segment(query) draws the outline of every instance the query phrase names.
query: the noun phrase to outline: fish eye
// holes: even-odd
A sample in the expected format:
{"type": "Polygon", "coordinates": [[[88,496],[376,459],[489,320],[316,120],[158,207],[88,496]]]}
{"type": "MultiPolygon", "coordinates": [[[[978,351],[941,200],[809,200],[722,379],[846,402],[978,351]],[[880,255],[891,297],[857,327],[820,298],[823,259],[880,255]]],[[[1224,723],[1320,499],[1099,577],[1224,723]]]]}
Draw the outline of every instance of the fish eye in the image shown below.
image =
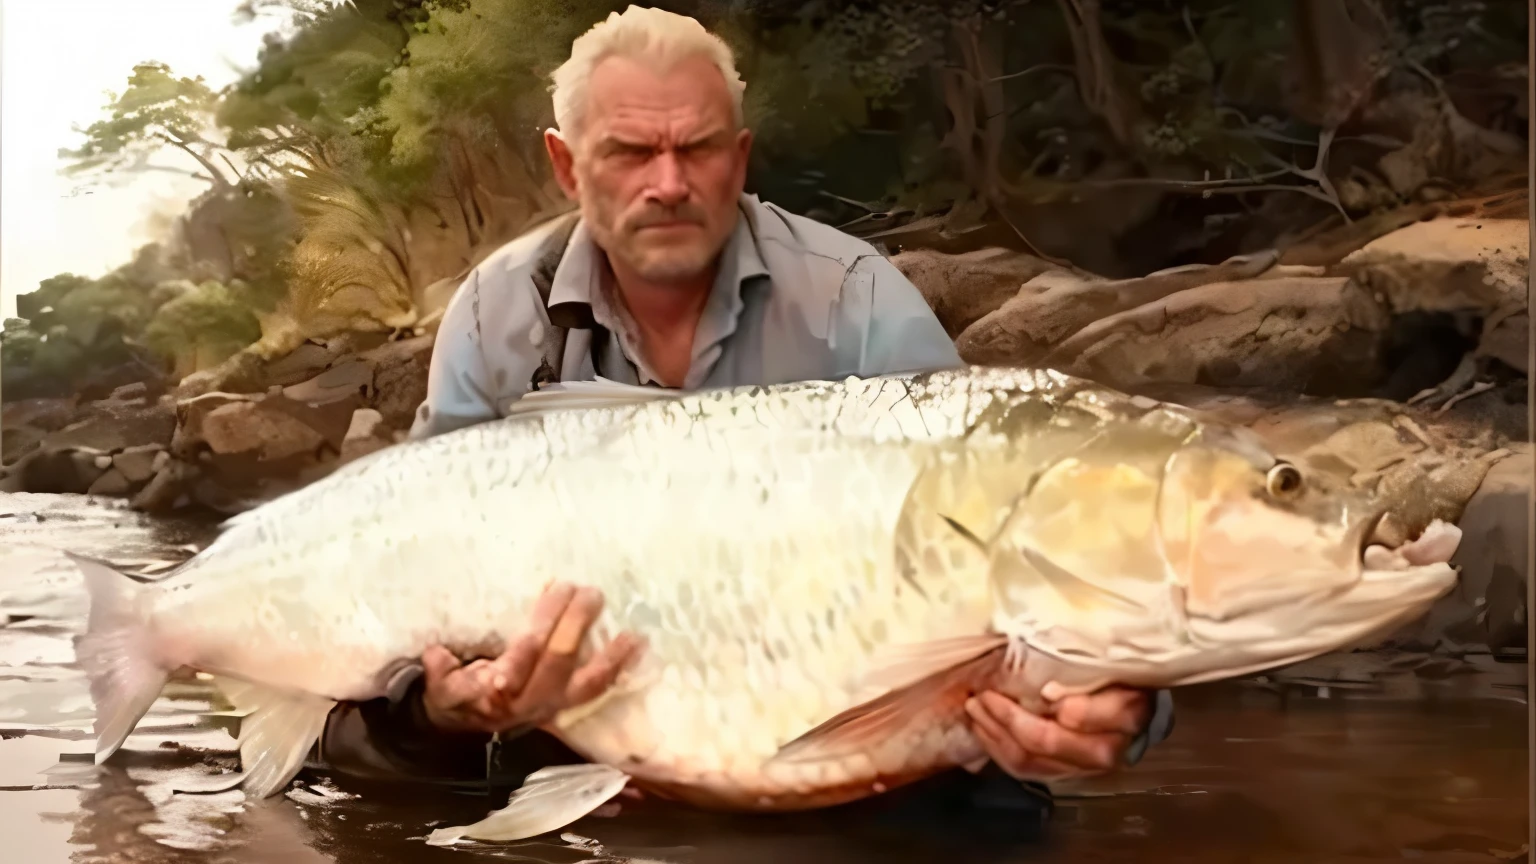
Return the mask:
{"type": "Polygon", "coordinates": [[[1303,479],[1301,472],[1293,465],[1282,462],[1271,468],[1266,477],[1266,485],[1268,493],[1277,498],[1291,498],[1301,491],[1303,479]]]}

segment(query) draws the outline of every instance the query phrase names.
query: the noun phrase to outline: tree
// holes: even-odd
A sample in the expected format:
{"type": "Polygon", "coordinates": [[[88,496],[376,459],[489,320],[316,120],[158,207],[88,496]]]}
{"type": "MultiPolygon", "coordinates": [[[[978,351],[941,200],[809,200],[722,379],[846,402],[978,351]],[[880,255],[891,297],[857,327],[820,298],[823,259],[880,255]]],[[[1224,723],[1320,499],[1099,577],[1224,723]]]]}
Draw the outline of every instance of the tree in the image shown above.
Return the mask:
{"type": "Polygon", "coordinates": [[[78,149],[61,149],[58,154],[67,164],[66,173],[88,175],[127,170],[168,170],[193,176],[219,187],[227,187],[233,182],[213,160],[220,157],[234,177],[240,176],[223,147],[206,137],[219,96],[200,78],[175,77],[167,65],[150,61],[135,66],[123,94],[111,94],[106,109],[108,117],[79,130],[87,139],[78,149]],[[186,154],[197,162],[203,171],[186,171],[149,165],[150,158],[169,147],[186,154]]]}

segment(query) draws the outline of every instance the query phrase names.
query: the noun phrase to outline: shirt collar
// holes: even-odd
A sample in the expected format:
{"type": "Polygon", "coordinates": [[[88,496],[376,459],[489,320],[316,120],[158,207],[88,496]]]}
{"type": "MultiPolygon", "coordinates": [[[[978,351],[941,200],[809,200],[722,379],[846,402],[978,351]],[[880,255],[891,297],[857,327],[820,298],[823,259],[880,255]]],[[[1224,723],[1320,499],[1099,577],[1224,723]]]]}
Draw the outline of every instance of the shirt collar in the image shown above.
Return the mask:
{"type": "MultiPolygon", "coordinates": [[[[700,324],[700,338],[696,339],[696,349],[702,349],[730,334],[743,306],[742,287],[748,280],[768,276],[769,272],[761,256],[747,206],[744,200],[739,206],[737,224],[722,250],[721,264],[700,324]]],[[[595,323],[593,308],[601,299],[602,281],[605,264],[584,220],[579,219],[552,278],[548,306],[551,324],[570,329],[590,329],[595,323]]]]}

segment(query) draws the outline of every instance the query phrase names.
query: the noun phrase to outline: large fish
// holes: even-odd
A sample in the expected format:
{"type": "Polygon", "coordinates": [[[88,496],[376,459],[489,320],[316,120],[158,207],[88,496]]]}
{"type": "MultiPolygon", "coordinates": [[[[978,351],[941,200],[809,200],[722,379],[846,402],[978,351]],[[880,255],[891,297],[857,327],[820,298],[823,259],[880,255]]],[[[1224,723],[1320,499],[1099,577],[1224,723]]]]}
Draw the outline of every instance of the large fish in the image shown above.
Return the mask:
{"type": "Polygon", "coordinates": [[[1073,694],[1112,684],[1164,688],[1245,674],[1340,648],[1411,621],[1454,585],[1457,529],[1439,522],[1399,550],[1369,544],[1381,513],[1339,473],[1278,459],[1251,432],[1051,372],[976,368],[917,375],[685,393],[598,383],[532,394],[513,417],[375,453],[306,488],[231,519],[214,544],[158,583],[138,584],[99,562],[80,558],[92,605],[78,652],[97,709],[98,763],[119,748],[178,667],[212,673],[246,716],[238,739],[243,771],[223,781],[258,797],[280,791],[299,769],[335,702],[379,697],[391,673],[438,642],[465,656],[498,654],[550,579],[595,585],[608,600],[584,654],[628,630],[647,644],[610,693],[559,715],[546,727],[592,764],[536,771],[505,807],[472,826],[438,829],[428,842],[517,839],[557,829],[590,812],[631,782],[652,793],[718,809],[783,810],[835,805],[986,758],[963,717],[968,694],[994,687],[1039,710],[1045,684],[1073,694]]]}

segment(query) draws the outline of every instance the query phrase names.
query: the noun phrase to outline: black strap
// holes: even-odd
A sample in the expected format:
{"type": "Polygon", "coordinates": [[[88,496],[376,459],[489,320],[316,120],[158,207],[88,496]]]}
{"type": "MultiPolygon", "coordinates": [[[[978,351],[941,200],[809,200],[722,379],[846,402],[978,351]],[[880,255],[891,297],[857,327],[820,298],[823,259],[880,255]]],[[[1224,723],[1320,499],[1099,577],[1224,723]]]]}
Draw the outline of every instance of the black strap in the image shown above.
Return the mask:
{"type": "MultiPolygon", "coordinates": [[[[549,303],[555,274],[580,217],[580,210],[572,210],[552,220],[556,225],[542,244],[531,277],[544,305],[551,324],[551,330],[543,344],[543,357],[530,379],[529,391],[537,391],[543,385],[559,382],[561,376],[564,350],[571,323],[561,323],[562,317],[550,310],[549,303]]],[[[607,328],[588,321],[583,328],[592,330],[591,353],[594,369],[598,369],[598,360],[608,336],[607,328]]]]}

